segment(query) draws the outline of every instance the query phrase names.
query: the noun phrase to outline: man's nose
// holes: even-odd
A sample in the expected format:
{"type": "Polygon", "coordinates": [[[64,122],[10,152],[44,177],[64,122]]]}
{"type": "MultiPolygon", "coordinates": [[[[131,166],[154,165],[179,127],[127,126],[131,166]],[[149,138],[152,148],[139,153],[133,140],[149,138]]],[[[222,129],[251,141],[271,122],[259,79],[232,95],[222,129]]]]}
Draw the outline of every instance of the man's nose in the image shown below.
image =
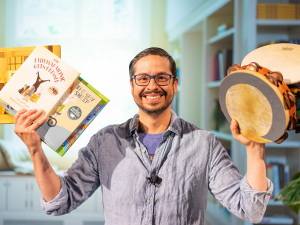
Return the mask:
{"type": "Polygon", "coordinates": [[[147,85],[147,89],[151,90],[154,89],[154,90],[159,88],[159,87],[156,83],[154,78],[151,78],[149,84],[147,85]]]}

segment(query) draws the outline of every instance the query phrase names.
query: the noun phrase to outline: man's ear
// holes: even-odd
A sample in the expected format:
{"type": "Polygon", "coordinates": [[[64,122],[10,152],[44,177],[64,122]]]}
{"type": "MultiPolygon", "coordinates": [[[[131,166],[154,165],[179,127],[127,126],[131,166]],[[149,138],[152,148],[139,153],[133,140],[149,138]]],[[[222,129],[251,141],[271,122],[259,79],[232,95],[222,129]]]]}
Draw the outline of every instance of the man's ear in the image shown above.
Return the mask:
{"type": "Polygon", "coordinates": [[[176,94],[178,90],[178,77],[176,77],[174,81],[173,88],[174,86],[174,94],[176,94]]]}
{"type": "Polygon", "coordinates": [[[133,96],[134,91],[133,93],[133,83],[131,78],[130,82],[131,88],[131,92],[133,96]]]}

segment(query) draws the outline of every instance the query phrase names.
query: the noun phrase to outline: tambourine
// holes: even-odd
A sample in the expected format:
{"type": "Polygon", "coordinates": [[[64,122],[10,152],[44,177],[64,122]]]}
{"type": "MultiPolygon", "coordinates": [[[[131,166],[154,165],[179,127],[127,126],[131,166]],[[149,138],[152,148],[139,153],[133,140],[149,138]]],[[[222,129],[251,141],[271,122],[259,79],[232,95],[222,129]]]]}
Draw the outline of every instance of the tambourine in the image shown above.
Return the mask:
{"type": "Polygon", "coordinates": [[[227,70],[227,75],[220,85],[219,94],[219,99],[221,108],[225,116],[229,122],[234,118],[238,121],[241,134],[252,141],[260,143],[266,143],[275,142],[279,144],[283,142],[288,136],[287,130],[294,130],[297,126],[297,120],[296,105],[298,100],[292,92],[300,92],[299,85],[297,86],[300,81],[300,46],[291,44],[275,44],[257,49],[247,55],[244,59],[241,66],[235,64],[227,70]],[[291,71],[291,68],[285,69],[287,65],[297,70],[292,73],[299,73],[295,76],[286,76],[287,71],[291,71]],[[290,65],[291,51],[294,56],[293,60],[293,65],[290,65]],[[292,90],[289,87],[286,83],[290,85],[296,85],[292,90]]]}

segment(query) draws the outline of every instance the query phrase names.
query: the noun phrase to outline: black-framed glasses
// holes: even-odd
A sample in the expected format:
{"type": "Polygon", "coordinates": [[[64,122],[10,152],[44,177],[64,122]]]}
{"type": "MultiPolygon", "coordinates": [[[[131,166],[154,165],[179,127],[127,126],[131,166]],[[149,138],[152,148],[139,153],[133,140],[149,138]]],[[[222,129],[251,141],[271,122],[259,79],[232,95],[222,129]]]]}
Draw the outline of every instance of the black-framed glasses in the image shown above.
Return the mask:
{"type": "Polygon", "coordinates": [[[154,79],[157,85],[162,86],[167,86],[169,84],[172,77],[176,77],[174,75],[166,74],[159,74],[155,75],[141,74],[136,74],[138,75],[134,75],[131,77],[135,79],[135,83],[139,86],[147,86],[152,78],[154,79]]]}

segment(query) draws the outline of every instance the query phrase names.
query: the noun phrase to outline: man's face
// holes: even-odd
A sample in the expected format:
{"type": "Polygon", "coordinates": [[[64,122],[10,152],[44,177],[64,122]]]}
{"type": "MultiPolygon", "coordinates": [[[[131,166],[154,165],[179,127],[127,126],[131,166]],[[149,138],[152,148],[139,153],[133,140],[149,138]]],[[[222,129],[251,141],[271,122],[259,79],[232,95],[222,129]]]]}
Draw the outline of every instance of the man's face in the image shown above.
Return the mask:
{"type": "MultiPolygon", "coordinates": [[[[151,79],[149,84],[146,86],[139,86],[136,84],[134,78],[131,82],[131,91],[135,101],[139,108],[144,112],[149,115],[157,116],[167,109],[171,109],[171,103],[173,99],[174,95],[177,91],[178,78],[171,78],[170,83],[166,86],[159,86],[156,84],[154,79],[151,79]]],[[[148,55],[138,60],[135,66],[135,74],[146,74],[150,75],[163,74],[171,74],[170,68],[170,64],[169,60],[165,57],[154,55],[148,55]]]]}

